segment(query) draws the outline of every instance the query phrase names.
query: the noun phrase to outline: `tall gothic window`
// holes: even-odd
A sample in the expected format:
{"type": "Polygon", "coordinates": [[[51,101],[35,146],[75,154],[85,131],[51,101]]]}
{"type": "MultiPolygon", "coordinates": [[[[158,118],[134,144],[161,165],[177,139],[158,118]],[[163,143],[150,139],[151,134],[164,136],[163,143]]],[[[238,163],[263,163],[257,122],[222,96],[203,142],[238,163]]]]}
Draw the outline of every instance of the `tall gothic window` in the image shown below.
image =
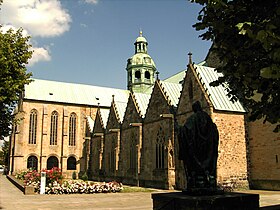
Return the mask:
{"type": "Polygon", "coordinates": [[[115,145],[116,139],[115,137],[112,137],[111,150],[109,155],[110,155],[109,157],[110,161],[110,165],[109,165],[111,173],[112,172],[114,172],[116,168],[116,149],[115,151],[116,147],[115,145]]]}
{"type": "Polygon", "coordinates": [[[110,153],[110,171],[113,172],[115,171],[115,160],[116,162],[115,156],[115,152],[113,148],[112,151],[110,153]]]}
{"type": "Polygon", "coordinates": [[[36,140],[37,126],[37,111],[34,109],[32,109],[30,113],[29,128],[29,142],[27,143],[32,144],[36,144],[36,140]]]}
{"type": "Polygon", "coordinates": [[[156,168],[159,169],[163,169],[164,167],[164,133],[162,129],[162,127],[160,127],[158,133],[157,132],[156,148],[156,168]]]}
{"type": "Polygon", "coordinates": [[[36,156],[29,156],[27,160],[27,168],[30,169],[37,170],[38,168],[38,160],[36,156]]]}
{"type": "Polygon", "coordinates": [[[115,168],[115,163],[114,165],[115,160],[114,153],[115,155],[114,151],[111,151],[107,153],[108,155],[108,164],[109,170],[110,172],[114,172],[115,168]]]}
{"type": "Polygon", "coordinates": [[[135,169],[136,167],[136,146],[135,139],[135,135],[133,134],[131,139],[130,152],[130,169],[135,169]]]}
{"type": "Polygon", "coordinates": [[[58,121],[58,112],[54,111],[53,111],[51,115],[51,120],[50,135],[50,145],[57,145],[57,137],[58,121]]]}
{"type": "Polygon", "coordinates": [[[133,145],[131,145],[130,150],[130,169],[135,169],[136,167],[136,155],[135,146],[133,145]]]}
{"type": "Polygon", "coordinates": [[[75,146],[76,144],[76,115],[75,113],[71,113],[69,123],[69,146],[75,146]]]}

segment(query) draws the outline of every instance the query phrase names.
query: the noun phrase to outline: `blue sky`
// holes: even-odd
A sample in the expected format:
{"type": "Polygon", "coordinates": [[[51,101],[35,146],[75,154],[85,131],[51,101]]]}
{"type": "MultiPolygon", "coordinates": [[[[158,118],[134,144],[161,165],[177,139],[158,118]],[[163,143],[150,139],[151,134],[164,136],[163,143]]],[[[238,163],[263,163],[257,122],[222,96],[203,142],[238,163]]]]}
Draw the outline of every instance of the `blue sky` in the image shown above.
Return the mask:
{"type": "Polygon", "coordinates": [[[35,52],[34,57],[28,66],[28,71],[33,72],[33,77],[43,79],[111,87],[126,89],[126,60],[134,54],[134,41],[139,35],[140,27],[148,43],[148,52],[154,60],[160,75],[160,79],[164,79],[186,68],[188,59],[187,55],[190,50],[193,54],[193,61],[197,63],[203,60],[206,56],[211,43],[198,37],[201,32],[196,32],[192,25],[197,22],[196,18],[201,7],[186,0],[59,0],[16,0],[10,1],[4,0],[0,16],[1,23],[5,27],[12,26],[16,28],[23,27],[28,35],[32,36],[31,42],[35,52]]]}

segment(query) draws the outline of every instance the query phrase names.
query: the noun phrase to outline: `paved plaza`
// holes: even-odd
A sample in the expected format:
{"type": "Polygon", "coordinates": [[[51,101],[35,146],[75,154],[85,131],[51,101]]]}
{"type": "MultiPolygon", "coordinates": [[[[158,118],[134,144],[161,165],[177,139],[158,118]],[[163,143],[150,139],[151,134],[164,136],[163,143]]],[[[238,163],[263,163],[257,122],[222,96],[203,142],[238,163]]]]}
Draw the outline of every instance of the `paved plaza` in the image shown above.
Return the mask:
{"type": "MultiPolygon", "coordinates": [[[[62,210],[66,209],[69,210],[78,209],[85,210],[89,209],[98,210],[151,210],[152,208],[151,192],[120,193],[96,194],[82,194],[60,195],[25,195],[12,184],[8,180],[4,175],[0,175],[0,209],[15,210],[19,209],[22,210],[62,210]]],[[[275,205],[280,204],[280,191],[247,191],[247,193],[260,193],[260,205],[263,206],[275,205]]],[[[167,192],[163,190],[154,191],[157,192],[167,192]]]]}

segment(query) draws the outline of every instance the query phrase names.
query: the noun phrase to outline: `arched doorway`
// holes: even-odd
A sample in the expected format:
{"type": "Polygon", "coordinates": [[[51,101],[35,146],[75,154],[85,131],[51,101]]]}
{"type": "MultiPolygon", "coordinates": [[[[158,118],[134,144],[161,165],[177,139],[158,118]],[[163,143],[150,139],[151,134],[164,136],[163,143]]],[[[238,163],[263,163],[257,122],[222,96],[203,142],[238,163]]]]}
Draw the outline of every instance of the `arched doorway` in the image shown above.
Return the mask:
{"type": "Polygon", "coordinates": [[[58,167],[58,158],[54,156],[52,156],[48,158],[47,163],[47,170],[50,170],[55,167],[58,167]]]}
{"type": "Polygon", "coordinates": [[[39,170],[38,169],[38,158],[35,156],[29,156],[27,160],[27,169],[39,170]]]}
{"type": "Polygon", "coordinates": [[[67,161],[67,170],[76,170],[76,158],[72,156],[68,158],[67,161]]]}

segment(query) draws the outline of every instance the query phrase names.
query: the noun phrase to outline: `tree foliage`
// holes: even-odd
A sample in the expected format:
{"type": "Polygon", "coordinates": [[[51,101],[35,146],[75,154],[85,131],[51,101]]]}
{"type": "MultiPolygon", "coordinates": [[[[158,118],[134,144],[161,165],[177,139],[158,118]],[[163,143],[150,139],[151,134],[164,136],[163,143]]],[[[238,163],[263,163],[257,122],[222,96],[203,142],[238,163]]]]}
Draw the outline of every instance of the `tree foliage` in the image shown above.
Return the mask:
{"type": "Polygon", "coordinates": [[[31,81],[30,78],[32,74],[26,72],[26,65],[31,57],[32,55],[32,51],[30,51],[30,46],[29,41],[30,37],[26,37],[22,35],[22,28],[15,31],[11,29],[6,32],[2,31],[0,25],[0,89],[0,139],[3,139],[4,137],[9,135],[11,128],[11,124],[14,120],[13,111],[19,99],[20,94],[24,91],[24,85],[29,83],[31,81]]]}
{"type": "Polygon", "coordinates": [[[239,99],[250,110],[249,119],[251,120],[262,119],[276,125],[276,133],[280,128],[280,98],[279,94],[280,86],[280,25],[280,1],[270,0],[263,1],[259,0],[191,0],[202,5],[202,9],[198,16],[198,21],[193,27],[197,30],[204,30],[200,37],[205,40],[213,40],[212,52],[221,60],[221,65],[217,67],[217,72],[222,72],[224,76],[211,84],[215,86],[225,82],[229,83],[229,96],[234,100],[239,99]]]}
{"type": "Polygon", "coordinates": [[[9,156],[9,145],[10,145],[9,141],[4,140],[4,142],[1,149],[3,149],[0,152],[0,163],[1,165],[5,165],[8,166],[9,156]]]}

